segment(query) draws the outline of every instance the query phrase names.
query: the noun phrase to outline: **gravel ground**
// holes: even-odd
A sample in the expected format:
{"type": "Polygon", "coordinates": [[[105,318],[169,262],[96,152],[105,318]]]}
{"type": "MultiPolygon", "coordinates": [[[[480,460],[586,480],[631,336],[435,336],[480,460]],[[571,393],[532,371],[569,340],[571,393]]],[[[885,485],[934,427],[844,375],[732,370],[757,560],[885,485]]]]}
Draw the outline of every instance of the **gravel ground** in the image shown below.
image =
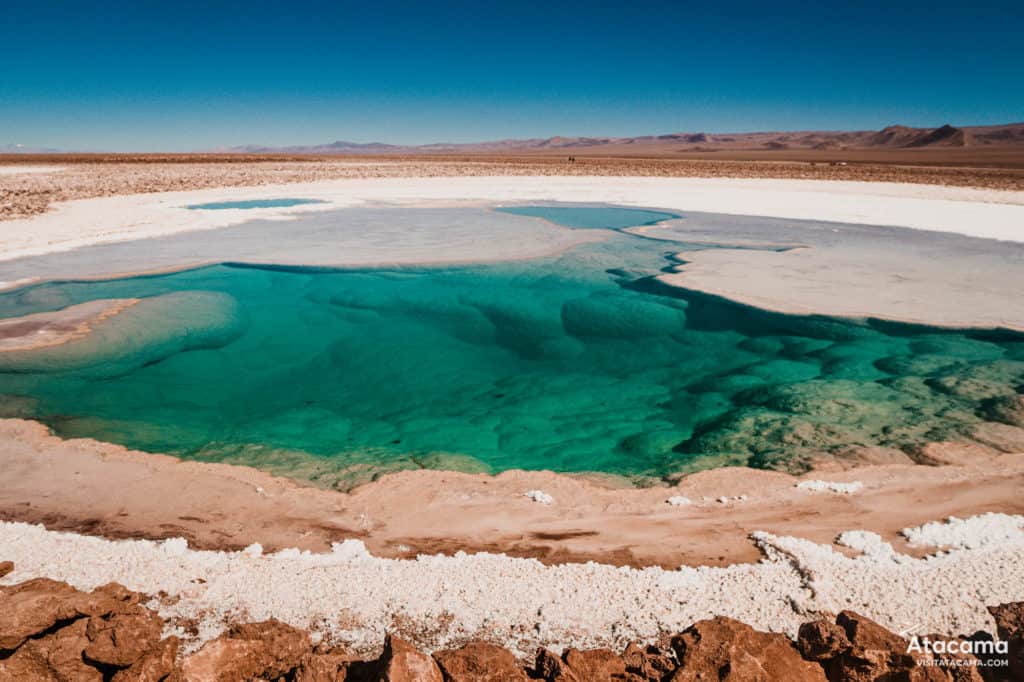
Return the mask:
{"type": "Polygon", "coordinates": [[[806,162],[588,158],[570,164],[561,158],[512,158],[490,157],[456,158],[409,158],[325,160],[284,160],[274,157],[212,157],[199,155],[178,157],[158,156],[91,157],[0,158],[0,221],[43,213],[54,202],[104,196],[234,186],[249,186],[346,178],[367,178],[532,175],[774,178],[897,182],[1017,190],[1024,189],[1024,169],[945,167],[917,167],[877,164],[834,165],[806,162]],[[44,164],[58,169],[48,172],[38,170],[44,164]]]}

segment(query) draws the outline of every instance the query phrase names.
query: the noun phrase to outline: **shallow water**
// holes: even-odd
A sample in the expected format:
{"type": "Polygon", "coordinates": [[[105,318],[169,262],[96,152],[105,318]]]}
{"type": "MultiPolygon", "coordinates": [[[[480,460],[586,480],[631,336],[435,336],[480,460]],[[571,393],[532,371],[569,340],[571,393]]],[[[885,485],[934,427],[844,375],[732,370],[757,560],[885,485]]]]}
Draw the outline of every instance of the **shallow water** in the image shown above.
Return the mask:
{"type": "MultiPolygon", "coordinates": [[[[186,457],[240,462],[343,486],[391,469],[425,467],[488,471],[518,468],[619,474],[640,479],[729,464],[800,470],[815,456],[842,456],[851,445],[909,448],[928,441],[971,438],[972,430],[1013,399],[1024,381],[1024,337],[1007,333],[945,331],[900,325],[771,314],[663,286],[652,277],[668,266],[679,245],[612,232],[604,242],[585,244],[557,257],[507,264],[460,267],[339,270],[285,266],[221,265],[163,276],[46,284],[0,295],[0,316],[14,316],[101,298],[144,297],[153,305],[131,309],[86,342],[35,353],[0,355],[0,388],[6,413],[40,418],[64,435],[92,437],[186,457]]],[[[531,208],[532,216],[618,229],[622,219],[600,218],[584,208],[531,208]]]]}
{"type": "Polygon", "coordinates": [[[211,202],[191,205],[187,206],[188,209],[199,210],[249,209],[266,208],[284,208],[302,205],[326,203],[324,201],[313,199],[287,198],[265,199],[230,201],[211,202]]]}

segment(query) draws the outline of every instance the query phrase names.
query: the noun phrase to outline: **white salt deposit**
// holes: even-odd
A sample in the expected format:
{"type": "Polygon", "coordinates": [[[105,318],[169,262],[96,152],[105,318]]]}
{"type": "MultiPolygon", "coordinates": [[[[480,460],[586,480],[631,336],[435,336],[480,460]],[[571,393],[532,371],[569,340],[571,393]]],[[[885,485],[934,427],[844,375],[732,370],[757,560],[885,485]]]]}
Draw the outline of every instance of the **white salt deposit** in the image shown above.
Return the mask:
{"type": "Polygon", "coordinates": [[[865,551],[852,559],[826,546],[798,538],[756,533],[753,539],[766,558],[757,564],[665,570],[660,568],[633,569],[592,563],[546,566],[537,561],[487,554],[419,557],[413,560],[380,559],[369,555],[361,542],[349,540],[322,554],[290,550],[267,555],[253,547],[240,552],[192,551],[179,539],[157,542],[142,540],[111,541],[18,523],[0,523],[0,558],[14,561],[15,571],[0,582],[8,584],[40,576],[63,580],[85,590],[113,581],[152,595],[163,591],[176,597],[157,604],[162,615],[174,623],[198,622],[199,634],[190,640],[191,647],[217,635],[228,621],[276,618],[363,652],[379,647],[383,634],[397,623],[420,645],[435,650],[476,636],[501,643],[526,656],[538,646],[621,647],[631,640],[650,640],[715,615],[731,616],[758,628],[794,634],[801,623],[821,612],[853,609],[896,631],[912,619],[924,631],[950,635],[993,627],[984,606],[1024,600],[1024,517],[986,516],[907,529],[904,534],[928,545],[934,538],[949,546],[951,537],[963,546],[923,560],[900,555],[871,533],[844,533],[844,543],[865,551]],[[976,531],[984,541],[965,542],[976,531]]]}
{"type": "Polygon", "coordinates": [[[795,486],[799,489],[815,492],[829,492],[841,494],[852,494],[863,489],[863,483],[859,481],[845,483],[841,482],[817,480],[809,480],[800,482],[795,486]]]}
{"type": "Polygon", "coordinates": [[[1024,527],[1024,517],[997,513],[988,513],[965,519],[950,517],[944,522],[931,522],[916,528],[907,528],[900,531],[912,546],[952,547],[964,549],[974,549],[1005,544],[1020,536],[1024,527]]]}
{"type": "Polygon", "coordinates": [[[531,490],[524,493],[524,496],[540,504],[549,505],[553,503],[554,499],[551,495],[539,490],[531,490]]]}
{"type": "Polygon", "coordinates": [[[669,505],[674,506],[684,506],[692,504],[691,500],[687,497],[683,496],[671,496],[666,501],[669,505]]]}

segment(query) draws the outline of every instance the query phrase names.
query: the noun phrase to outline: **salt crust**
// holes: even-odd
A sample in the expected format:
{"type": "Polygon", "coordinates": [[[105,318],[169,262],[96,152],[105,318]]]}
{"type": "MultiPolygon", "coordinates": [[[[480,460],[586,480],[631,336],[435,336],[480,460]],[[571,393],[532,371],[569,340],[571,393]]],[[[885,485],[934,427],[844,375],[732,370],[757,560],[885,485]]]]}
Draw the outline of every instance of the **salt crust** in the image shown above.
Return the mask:
{"type": "Polygon", "coordinates": [[[153,596],[163,591],[177,599],[154,600],[153,604],[171,624],[168,632],[186,633],[178,624],[198,623],[198,635],[186,635],[189,650],[220,633],[228,622],[274,617],[361,652],[378,648],[384,633],[397,627],[420,645],[434,650],[477,637],[501,643],[526,656],[538,646],[621,647],[631,640],[649,640],[714,615],[732,616],[757,628],[794,634],[799,625],[819,614],[851,608],[896,631],[912,623],[929,632],[949,635],[993,628],[984,605],[1024,600],[1024,516],[989,515],[927,524],[902,532],[915,543],[953,548],[922,559],[899,554],[876,534],[856,530],[841,534],[840,543],[863,552],[853,558],[808,540],[759,532],[752,536],[765,558],[759,563],[721,567],[632,569],[592,563],[546,566],[535,560],[488,554],[418,557],[412,561],[371,557],[360,540],[345,540],[323,554],[290,549],[267,555],[257,544],[238,552],[193,551],[183,539],[111,541],[19,523],[0,523],[0,557],[15,562],[15,571],[0,582],[8,584],[40,576],[66,581],[80,589],[90,589],[113,580],[153,596]]]}
{"type": "Polygon", "coordinates": [[[806,490],[814,492],[829,492],[841,494],[852,494],[863,489],[863,483],[858,481],[847,483],[831,481],[815,480],[808,480],[797,483],[795,487],[802,490],[806,490]]]}

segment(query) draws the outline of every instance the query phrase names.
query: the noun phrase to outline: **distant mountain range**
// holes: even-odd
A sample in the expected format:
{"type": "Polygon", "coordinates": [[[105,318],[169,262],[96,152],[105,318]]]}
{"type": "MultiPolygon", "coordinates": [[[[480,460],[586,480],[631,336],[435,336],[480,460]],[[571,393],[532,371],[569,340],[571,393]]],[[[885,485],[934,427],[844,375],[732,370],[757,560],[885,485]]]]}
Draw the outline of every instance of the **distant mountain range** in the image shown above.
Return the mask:
{"type": "Polygon", "coordinates": [[[0,144],[0,154],[43,154],[58,153],[59,150],[42,147],[36,147],[19,144],[0,144]]]}
{"type": "Polygon", "coordinates": [[[234,147],[228,151],[243,153],[275,153],[356,155],[448,153],[509,152],[590,152],[667,151],[691,152],[726,150],[744,151],[755,150],[785,150],[908,149],[931,147],[951,147],[1024,145],[1024,123],[1002,125],[961,127],[946,125],[936,128],[917,128],[895,125],[876,131],[819,131],[732,133],[714,134],[702,132],[628,137],[562,137],[514,139],[472,143],[436,143],[420,145],[396,145],[379,142],[362,143],[338,141],[327,144],[276,147],[257,145],[234,147]]]}
{"type": "MultiPolygon", "coordinates": [[[[636,156],[649,155],[663,156],[677,154],[709,152],[732,152],[743,155],[749,152],[792,152],[815,158],[823,151],[882,152],[901,150],[970,148],[980,152],[988,150],[1015,157],[1019,153],[1024,154],[1024,122],[1005,125],[923,128],[892,125],[881,130],[724,133],[690,132],[630,137],[574,137],[560,136],[545,138],[510,139],[470,143],[435,143],[419,145],[398,145],[379,142],[362,143],[346,141],[337,141],[325,144],[284,146],[250,145],[209,150],[222,153],[266,154],[354,155],[473,154],[477,153],[569,155],[580,154],[636,156]]],[[[61,150],[17,144],[0,144],[0,154],[59,154],[61,150]]]]}

